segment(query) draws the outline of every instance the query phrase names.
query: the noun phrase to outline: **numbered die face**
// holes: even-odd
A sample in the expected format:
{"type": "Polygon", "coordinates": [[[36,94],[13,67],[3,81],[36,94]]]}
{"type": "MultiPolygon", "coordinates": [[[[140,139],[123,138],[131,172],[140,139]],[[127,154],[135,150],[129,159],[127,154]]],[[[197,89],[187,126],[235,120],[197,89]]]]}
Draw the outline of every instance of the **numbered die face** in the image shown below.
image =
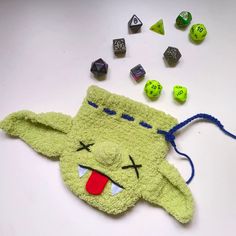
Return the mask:
{"type": "Polygon", "coordinates": [[[192,26],[190,30],[190,36],[192,40],[196,41],[200,41],[204,40],[207,34],[207,31],[204,25],[202,24],[196,24],[192,26]]]}
{"type": "Polygon", "coordinates": [[[123,38],[119,39],[114,39],[113,42],[113,49],[115,54],[125,54],[126,52],[126,48],[125,39],[123,38]]]}
{"type": "Polygon", "coordinates": [[[128,25],[130,29],[133,33],[137,33],[139,31],[143,24],[139,18],[135,15],[134,14],[128,23],[128,25]]]}
{"type": "Polygon", "coordinates": [[[155,99],[159,97],[161,93],[162,89],[162,86],[158,81],[154,80],[148,80],[146,84],[145,85],[144,90],[147,96],[151,99],[155,99]]]}
{"type": "Polygon", "coordinates": [[[187,99],[187,88],[183,86],[177,85],[176,86],[175,85],[173,89],[173,93],[175,100],[177,100],[179,102],[184,103],[187,99]]]}

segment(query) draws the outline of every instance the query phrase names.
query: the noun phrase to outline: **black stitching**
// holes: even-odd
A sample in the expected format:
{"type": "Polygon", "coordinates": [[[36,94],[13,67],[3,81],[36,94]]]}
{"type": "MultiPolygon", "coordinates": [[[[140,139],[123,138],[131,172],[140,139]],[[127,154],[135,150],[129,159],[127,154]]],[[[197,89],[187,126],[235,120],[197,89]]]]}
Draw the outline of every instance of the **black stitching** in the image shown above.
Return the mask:
{"type": "Polygon", "coordinates": [[[112,182],[121,188],[125,189],[123,186],[113,180],[108,176],[103,173],[88,166],[83,165],[79,164],[80,167],[88,169],[93,171],[93,170],[105,176],[112,182]]]}
{"type": "Polygon", "coordinates": [[[94,143],[85,145],[84,143],[80,141],[80,143],[82,147],[81,146],[78,150],[77,148],[77,151],[81,151],[81,150],[85,149],[89,152],[90,152],[92,151],[88,148],[93,145],[94,145],[94,143]]]}
{"type": "Polygon", "coordinates": [[[138,169],[139,168],[143,166],[140,164],[136,165],[132,157],[129,155],[129,157],[132,163],[132,165],[124,166],[123,165],[122,169],[134,168],[135,170],[135,171],[137,178],[139,178],[139,174],[138,169]]]}

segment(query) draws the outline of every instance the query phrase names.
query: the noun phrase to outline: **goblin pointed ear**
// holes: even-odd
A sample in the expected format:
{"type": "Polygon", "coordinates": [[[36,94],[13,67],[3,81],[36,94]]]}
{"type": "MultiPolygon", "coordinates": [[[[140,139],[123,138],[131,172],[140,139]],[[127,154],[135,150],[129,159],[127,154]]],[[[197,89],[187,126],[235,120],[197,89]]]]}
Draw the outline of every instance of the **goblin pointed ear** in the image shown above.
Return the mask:
{"type": "Polygon", "coordinates": [[[60,156],[65,144],[66,134],[70,131],[72,124],[72,117],[59,113],[55,113],[53,112],[36,114],[30,111],[19,111],[11,114],[2,121],[0,123],[0,128],[10,135],[18,137],[25,141],[29,145],[35,150],[40,153],[50,158],[54,159],[60,156]]]}
{"type": "Polygon", "coordinates": [[[144,199],[154,204],[156,204],[162,207],[169,213],[176,218],[179,222],[184,223],[189,222],[192,218],[194,210],[194,204],[191,192],[190,191],[183,179],[180,175],[175,167],[171,165],[165,160],[157,166],[158,172],[153,176],[153,180],[149,180],[149,183],[145,185],[148,186],[148,191],[144,189],[143,194],[144,199]]]}

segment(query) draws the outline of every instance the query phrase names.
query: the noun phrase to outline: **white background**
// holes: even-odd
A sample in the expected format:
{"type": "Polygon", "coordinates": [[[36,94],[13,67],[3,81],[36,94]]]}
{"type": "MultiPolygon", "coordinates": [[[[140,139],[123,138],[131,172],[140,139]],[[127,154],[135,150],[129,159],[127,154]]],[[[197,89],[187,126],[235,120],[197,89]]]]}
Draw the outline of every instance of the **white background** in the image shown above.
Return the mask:
{"type": "MultiPolygon", "coordinates": [[[[12,112],[24,109],[40,112],[57,111],[74,116],[79,108],[89,85],[95,84],[112,92],[126,96],[171,114],[181,121],[199,112],[205,112],[215,116],[232,132],[236,133],[235,93],[236,85],[235,70],[236,52],[235,48],[236,37],[235,16],[236,2],[232,0],[197,0],[181,0],[177,1],[163,0],[144,0],[127,1],[123,0],[51,1],[20,1],[0,0],[0,120],[12,112]],[[203,44],[195,45],[188,40],[189,27],[184,31],[176,29],[174,25],[176,16],[183,10],[189,10],[193,16],[192,23],[204,23],[208,30],[208,34],[203,44]],[[143,95],[143,87],[148,78],[160,81],[163,86],[163,92],[158,101],[151,102],[143,95]],[[91,62],[101,57],[109,64],[109,72],[105,81],[97,81],[90,73],[91,62]],[[176,46],[183,56],[175,68],[166,67],[162,57],[163,53],[168,46],[176,46]],[[183,105],[176,104],[172,97],[172,87],[176,84],[185,85],[189,90],[189,100],[183,105]],[[123,58],[115,58],[112,49],[112,39],[124,37],[127,44],[127,55],[123,58]],[[136,84],[129,76],[129,70],[140,62],[147,73],[145,80],[136,84]],[[144,22],[141,33],[135,34],[128,34],[127,23],[134,13],[144,22]],[[164,21],[166,35],[162,36],[149,30],[150,26],[162,17],[164,21]]],[[[64,185],[60,176],[59,164],[42,157],[18,139],[10,138],[1,131],[0,136],[0,236],[83,235],[193,235],[233,235],[236,229],[236,189],[235,185],[236,173],[236,141],[226,136],[215,126],[206,122],[199,122],[183,130],[177,139],[179,149],[189,154],[195,163],[196,175],[190,187],[196,202],[196,209],[192,222],[186,225],[182,225],[160,208],[152,206],[142,201],[126,214],[120,217],[111,217],[99,212],[75,197],[64,185]]],[[[190,174],[188,162],[183,160],[172,150],[167,157],[177,168],[186,180],[190,174]]]]}

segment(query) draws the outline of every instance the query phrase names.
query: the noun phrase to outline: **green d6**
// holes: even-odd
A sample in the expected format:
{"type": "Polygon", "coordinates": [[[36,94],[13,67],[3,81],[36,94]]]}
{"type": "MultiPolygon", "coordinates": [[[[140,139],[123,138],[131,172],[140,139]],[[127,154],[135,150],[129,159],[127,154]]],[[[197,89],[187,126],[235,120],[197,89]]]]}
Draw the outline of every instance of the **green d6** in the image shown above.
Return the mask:
{"type": "Polygon", "coordinates": [[[177,86],[174,86],[173,91],[174,98],[178,101],[182,103],[184,103],[187,99],[187,88],[179,85],[175,85],[177,86]]]}
{"type": "Polygon", "coordinates": [[[183,28],[189,25],[192,19],[192,17],[191,13],[186,11],[182,11],[178,16],[176,19],[176,25],[181,28],[183,28]]]}
{"type": "Polygon", "coordinates": [[[145,86],[144,90],[146,94],[150,99],[154,99],[159,97],[161,93],[162,89],[162,86],[158,81],[154,80],[148,80],[145,85],[145,86]]]}
{"type": "Polygon", "coordinates": [[[192,40],[196,41],[200,41],[204,40],[207,34],[207,31],[204,25],[202,24],[195,24],[191,27],[190,32],[190,36],[192,40]]]}

